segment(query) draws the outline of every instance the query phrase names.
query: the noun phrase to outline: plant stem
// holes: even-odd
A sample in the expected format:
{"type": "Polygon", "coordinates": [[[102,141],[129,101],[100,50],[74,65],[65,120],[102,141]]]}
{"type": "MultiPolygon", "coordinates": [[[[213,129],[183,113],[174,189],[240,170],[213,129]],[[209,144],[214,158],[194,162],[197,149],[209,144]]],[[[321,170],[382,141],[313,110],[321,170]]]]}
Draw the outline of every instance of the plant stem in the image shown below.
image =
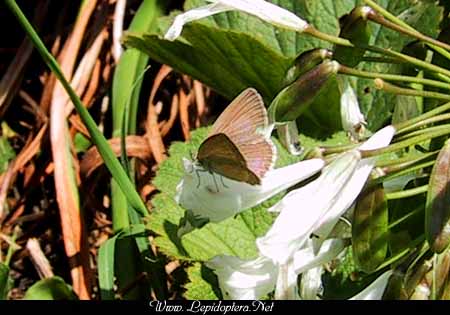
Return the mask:
{"type": "Polygon", "coordinates": [[[416,129],[425,125],[442,121],[450,119],[450,113],[445,114],[439,115],[432,117],[428,118],[411,125],[407,127],[402,129],[401,131],[397,132],[397,135],[401,133],[408,132],[412,130],[416,129]]]}
{"type": "MultiPolygon", "coordinates": [[[[386,10],[375,2],[371,0],[364,0],[365,3],[387,19],[388,20],[406,29],[415,34],[416,37],[424,36],[427,37],[421,33],[416,30],[405,22],[395,16],[386,10]]],[[[427,45],[448,59],[450,59],[450,53],[442,47],[437,46],[431,42],[437,41],[433,39],[433,41],[427,43],[427,45]]],[[[443,44],[442,42],[438,41],[439,45],[443,44]]]]}
{"type": "Polygon", "coordinates": [[[421,115],[411,119],[407,121],[402,122],[395,125],[394,126],[398,133],[403,132],[403,130],[410,127],[410,126],[437,115],[446,111],[450,109],[450,102],[449,102],[440,106],[421,115]]]}
{"type": "Polygon", "coordinates": [[[387,147],[372,150],[360,151],[363,158],[372,157],[383,154],[394,152],[410,146],[414,145],[430,139],[442,136],[450,133],[450,125],[446,125],[445,124],[446,128],[442,128],[436,131],[428,132],[393,144],[387,147]]]}
{"type": "Polygon", "coordinates": [[[349,40],[338,37],[321,32],[310,25],[309,27],[304,30],[301,34],[308,34],[322,40],[338,45],[349,47],[354,47],[374,52],[393,57],[400,60],[407,62],[428,70],[442,75],[450,80],[450,71],[444,68],[437,66],[416,58],[409,56],[405,54],[388,49],[357,43],[359,44],[352,44],[349,40]]]}
{"type": "Polygon", "coordinates": [[[374,80],[375,86],[377,89],[382,90],[387,93],[390,93],[398,95],[415,96],[426,98],[431,98],[443,100],[450,101],[450,95],[442,93],[436,92],[426,91],[422,91],[413,89],[403,88],[386,82],[379,78],[374,80]]]}
{"type": "MultiPolygon", "coordinates": [[[[439,47],[443,49],[450,50],[450,45],[437,40],[425,35],[410,27],[406,27],[397,23],[394,23],[386,19],[381,15],[377,13],[373,11],[368,14],[368,19],[383,26],[403,34],[408,35],[424,42],[434,49],[439,47]]],[[[394,19],[402,21],[396,18],[394,19]]],[[[406,23],[403,25],[407,25],[406,23]]]]}
{"type": "Polygon", "coordinates": [[[450,124],[444,124],[442,125],[434,126],[423,129],[421,129],[399,136],[396,135],[395,140],[396,141],[402,141],[406,139],[409,139],[416,136],[432,132],[437,132],[442,130],[444,131],[449,129],[450,128],[450,124]]]}
{"type": "Polygon", "coordinates": [[[374,78],[372,79],[380,78],[385,80],[394,81],[398,81],[415,83],[441,88],[450,90],[450,85],[440,81],[421,78],[417,77],[401,75],[390,74],[371,72],[356,69],[348,67],[344,65],[340,65],[339,69],[339,73],[341,74],[354,76],[366,78],[374,78]]]}
{"type": "Polygon", "coordinates": [[[426,185],[420,186],[415,188],[401,191],[397,192],[389,193],[386,194],[386,198],[389,200],[397,199],[401,199],[410,197],[421,194],[426,193],[428,189],[428,184],[426,185]]]}
{"type": "Polygon", "coordinates": [[[128,176],[115,156],[102,133],[99,131],[95,122],[63,74],[57,62],[47,49],[32,26],[14,0],[4,0],[8,7],[15,16],[22,27],[48,66],[58,79],[68,94],[87,129],[92,139],[110,172],[121,188],[126,195],[130,203],[133,207],[144,215],[148,215],[148,210],[139,195],[136,191],[128,176]]]}

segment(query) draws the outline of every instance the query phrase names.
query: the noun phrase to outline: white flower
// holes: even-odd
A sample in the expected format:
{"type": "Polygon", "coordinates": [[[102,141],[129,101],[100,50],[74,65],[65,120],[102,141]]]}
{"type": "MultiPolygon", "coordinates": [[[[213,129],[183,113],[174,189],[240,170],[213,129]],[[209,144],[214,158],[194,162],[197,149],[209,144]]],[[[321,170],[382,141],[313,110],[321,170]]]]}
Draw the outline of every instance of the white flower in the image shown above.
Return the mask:
{"type": "Polygon", "coordinates": [[[337,256],[344,248],[344,243],[342,240],[332,239],[325,241],[324,245],[316,255],[313,254],[312,248],[305,248],[298,252],[291,260],[284,264],[277,264],[270,258],[260,255],[256,259],[250,260],[244,260],[237,257],[224,255],[215,257],[205,264],[210,268],[213,269],[218,278],[220,287],[224,298],[237,300],[242,299],[258,299],[263,297],[270,293],[275,289],[275,299],[298,299],[297,286],[297,278],[298,274],[307,270],[307,268],[314,268],[329,262],[337,256]]]}
{"type": "Polygon", "coordinates": [[[267,22],[280,27],[293,30],[301,33],[309,24],[296,15],[289,11],[271,3],[263,0],[207,0],[213,4],[211,4],[190,10],[177,16],[169,29],[165,35],[165,39],[173,41],[180,36],[183,27],[186,23],[223,12],[234,10],[241,11],[257,17],[267,22]]]}
{"type": "Polygon", "coordinates": [[[380,300],[382,297],[389,280],[389,279],[392,274],[392,270],[389,270],[384,273],[380,276],[366,288],[362,291],[350,299],[351,300],[380,300]]]}
{"type": "MultiPolygon", "coordinates": [[[[210,222],[219,222],[257,205],[284,190],[318,172],[324,165],[324,161],[320,159],[312,159],[303,161],[281,168],[269,170],[261,180],[261,185],[251,185],[247,183],[235,181],[216,174],[203,171],[196,168],[195,164],[184,158],[185,175],[177,187],[177,193],[175,199],[183,208],[192,212],[192,216],[199,220],[206,220],[210,222]]],[[[185,227],[179,235],[189,232],[193,228],[185,227]]]]}
{"type": "Polygon", "coordinates": [[[320,177],[302,188],[292,191],[279,202],[273,208],[280,213],[271,228],[266,235],[257,239],[257,245],[261,254],[272,259],[279,264],[284,264],[292,257],[295,252],[301,248],[314,232],[313,242],[317,250],[321,243],[326,239],[339,218],[352,204],[362,189],[375,163],[374,158],[362,159],[359,150],[366,150],[384,147],[390,143],[395,131],[391,125],[375,133],[366,143],[355,149],[342,154],[324,169],[320,177]]]}
{"type": "Polygon", "coordinates": [[[323,267],[321,266],[306,270],[303,274],[302,273],[300,294],[302,299],[307,300],[319,300],[318,296],[321,292],[322,288],[322,283],[321,279],[323,267]]]}
{"type": "Polygon", "coordinates": [[[258,299],[273,291],[278,274],[276,265],[269,259],[261,256],[253,260],[243,260],[237,257],[224,255],[215,257],[205,264],[210,268],[214,270],[219,280],[219,284],[224,299],[241,300],[247,299],[252,300],[258,299]]]}
{"type": "Polygon", "coordinates": [[[363,114],[361,113],[358,102],[357,97],[353,89],[346,80],[344,90],[341,96],[341,117],[343,128],[350,136],[352,140],[359,141],[364,135],[366,122],[363,114]]]}

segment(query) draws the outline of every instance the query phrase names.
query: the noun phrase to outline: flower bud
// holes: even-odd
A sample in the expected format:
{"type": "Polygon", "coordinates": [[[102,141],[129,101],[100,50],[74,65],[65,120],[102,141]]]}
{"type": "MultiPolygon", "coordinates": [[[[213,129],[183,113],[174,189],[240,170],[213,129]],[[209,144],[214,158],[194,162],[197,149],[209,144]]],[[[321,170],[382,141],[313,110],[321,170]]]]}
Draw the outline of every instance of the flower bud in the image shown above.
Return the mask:
{"type": "Polygon", "coordinates": [[[338,63],[334,61],[329,61],[327,60],[302,75],[293,83],[285,88],[275,97],[270,106],[268,111],[272,121],[281,122],[293,121],[303,113],[309,106],[313,102],[315,98],[321,91],[330,78],[334,77],[338,71],[339,67],[338,63]]]}
{"type": "Polygon", "coordinates": [[[450,179],[450,142],[448,139],[440,152],[433,167],[428,187],[425,215],[425,232],[427,240],[432,251],[440,253],[446,249],[450,242],[450,187],[449,183],[450,179]]]}
{"type": "MultiPolygon", "coordinates": [[[[369,42],[371,34],[367,19],[367,15],[372,9],[366,6],[358,7],[352,10],[351,13],[341,18],[341,31],[339,35],[341,37],[349,40],[353,43],[367,45],[369,42]]],[[[354,47],[336,46],[334,52],[334,59],[347,66],[352,67],[356,66],[361,60],[366,50],[364,49],[354,47]]]]}
{"type": "Polygon", "coordinates": [[[302,53],[296,58],[292,67],[287,71],[285,79],[282,87],[289,85],[295,81],[299,76],[309,71],[327,59],[332,59],[332,52],[326,49],[313,49],[302,53]]]}
{"type": "Polygon", "coordinates": [[[352,232],[353,256],[357,264],[364,272],[371,273],[383,262],[386,256],[388,247],[388,212],[387,203],[382,184],[379,184],[364,191],[358,198],[356,203],[353,217],[352,232]]]}

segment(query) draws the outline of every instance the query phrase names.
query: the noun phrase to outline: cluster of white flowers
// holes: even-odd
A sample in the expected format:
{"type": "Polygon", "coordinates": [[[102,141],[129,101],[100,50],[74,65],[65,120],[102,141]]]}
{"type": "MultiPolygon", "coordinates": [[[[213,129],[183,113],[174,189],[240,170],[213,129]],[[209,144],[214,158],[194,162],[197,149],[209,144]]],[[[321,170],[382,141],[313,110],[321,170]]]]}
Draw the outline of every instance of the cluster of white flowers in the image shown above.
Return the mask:
{"type": "MultiPolygon", "coordinates": [[[[339,238],[329,238],[330,233],[339,219],[351,206],[361,191],[376,162],[371,158],[362,158],[360,151],[382,148],[389,144],[395,132],[391,125],[377,132],[367,141],[357,148],[342,154],[326,167],[322,159],[307,160],[285,167],[269,171],[262,180],[262,184],[255,186],[223,178],[223,189],[216,189],[217,184],[209,173],[198,172],[190,161],[184,161],[185,176],[178,186],[176,201],[185,208],[194,212],[194,217],[206,219],[210,222],[219,222],[240,212],[256,205],[278,193],[322,170],[321,176],[306,185],[289,193],[269,211],[278,212],[278,216],[268,232],[255,241],[260,255],[252,260],[243,260],[237,257],[219,256],[208,262],[207,266],[214,270],[218,277],[223,296],[230,299],[258,299],[264,297],[275,289],[275,299],[316,299],[321,289],[322,266],[338,256],[346,248],[347,240],[339,238]],[[297,277],[302,274],[300,291],[297,285],[297,277]]],[[[164,38],[173,40],[181,34],[183,26],[187,22],[230,10],[239,10],[258,17],[272,24],[300,32],[308,27],[308,23],[288,11],[263,0],[220,0],[203,7],[191,10],[177,17],[164,38]]],[[[364,118],[359,111],[356,98],[351,88],[347,87],[342,96],[343,118],[349,122],[342,124],[356,139],[355,124],[363,124],[364,118]]],[[[380,299],[391,273],[389,270],[352,299],[380,299]]],[[[181,235],[192,230],[192,226],[184,226],[181,235]]]]}

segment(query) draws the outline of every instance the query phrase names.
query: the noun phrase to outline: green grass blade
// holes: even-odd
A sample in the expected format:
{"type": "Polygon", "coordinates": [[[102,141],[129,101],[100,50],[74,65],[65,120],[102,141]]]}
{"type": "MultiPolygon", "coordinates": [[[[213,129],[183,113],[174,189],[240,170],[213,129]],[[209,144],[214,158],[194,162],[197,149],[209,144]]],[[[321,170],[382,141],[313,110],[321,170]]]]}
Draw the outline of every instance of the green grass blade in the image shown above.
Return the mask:
{"type": "Polygon", "coordinates": [[[9,274],[9,270],[8,266],[0,262],[0,300],[6,300],[8,292],[9,274]]]}
{"type": "MultiPolygon", "coordinates": [[[[124,137],[128,134],[134,134],[136,129],[136,119],[143,76],[149,59],[147,55],[133,48],[124,51],[116,68],[114,75],[112,89],[113,137],[124,137]],[[126,111],[129,119],[124,123],[128,126],[123,130],[123,121],[126,111]]],[[[156,18],[162,15],[168,1],[152,0],[144,0],[138,10],[130,25],[129,30],[139,32],[150,31],[155,24],[156,18]]],[[[111,183],[113,226],[114,230],[117,231],[129,225],[128,208],[126,198],[114,180],[111,183]]],[[[130,177],[134,176],[131,172],[130,177]]],[[[121,149],[125,149],[123,145],[121,149]]],[[[133,167],[130,171],[133,172],[133,167]]]]}
{"type": "Polygon", "coordinates": [[[117,239],[120,234],[118,234],[113,237],[109,239],[104,243],[100,246],[98,256],[98,273],[99,279],[100,295],[102,300],[114,300],[115,296],[113,288],[114,288],[114,264],[115,248],[117,239]]]}

